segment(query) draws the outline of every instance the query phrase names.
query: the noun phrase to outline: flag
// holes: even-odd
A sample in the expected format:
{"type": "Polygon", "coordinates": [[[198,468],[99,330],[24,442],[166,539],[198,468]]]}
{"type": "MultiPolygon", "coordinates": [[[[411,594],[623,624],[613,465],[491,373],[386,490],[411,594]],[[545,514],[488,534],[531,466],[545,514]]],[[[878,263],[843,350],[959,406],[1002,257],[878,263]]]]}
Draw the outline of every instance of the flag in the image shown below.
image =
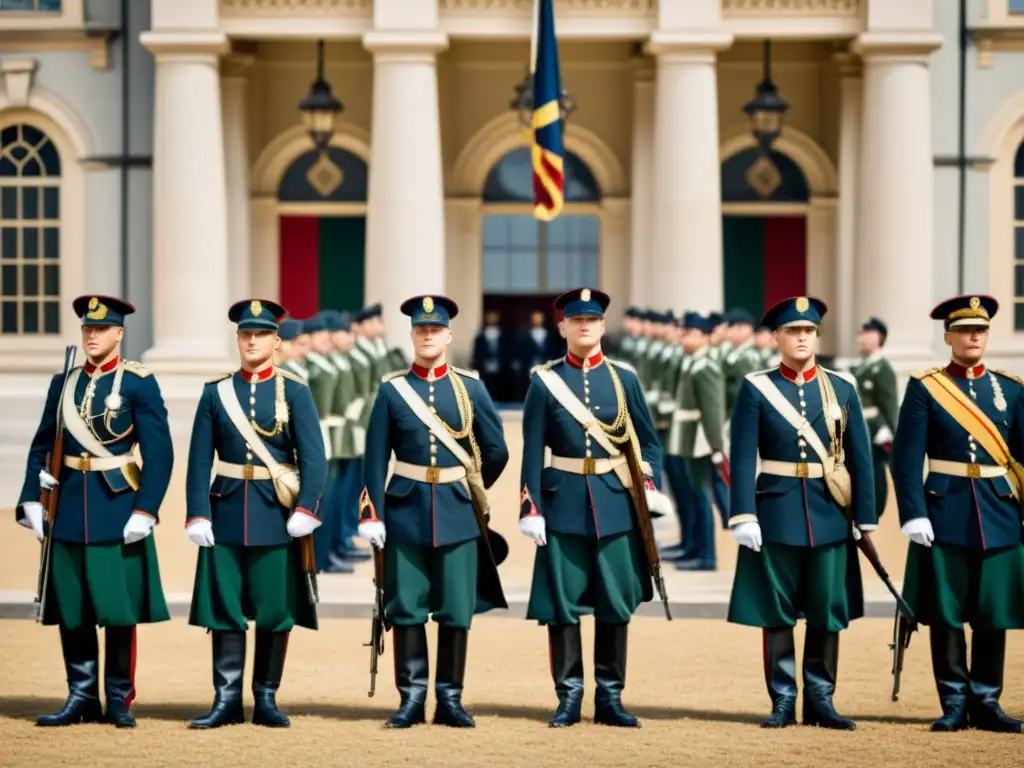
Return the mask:
{"type": "Polygon", "coordinates": [[[531,69],[533,80],[532,178],[534,195],[534,218],[544,221],[552,221],[564,208],[564,162],[563,127],[560,117],[560,98],[562,91],[558,53],[554,24],[554,0],[536,0],[533,37],[531,69]]]}

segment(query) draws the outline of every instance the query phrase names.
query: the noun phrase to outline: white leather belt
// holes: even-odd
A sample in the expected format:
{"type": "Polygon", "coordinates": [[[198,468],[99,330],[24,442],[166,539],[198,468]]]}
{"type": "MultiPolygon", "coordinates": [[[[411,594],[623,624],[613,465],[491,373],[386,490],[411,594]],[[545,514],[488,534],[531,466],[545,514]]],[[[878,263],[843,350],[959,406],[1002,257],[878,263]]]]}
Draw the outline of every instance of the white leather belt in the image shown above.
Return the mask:
{"type": "Polygon", "coordinates": [[[872,419],[877,418],[880,414],[879,407],[875,406],[871,406],[863,408],[863,414],[866,419],[872,419]]]}
{"type": "Polygon", "coordinates": [[[551,467],[558,470],[581,475],[595,475],[606,474],[613,471],[626,462],[625,456],[621,456],[613,458],[574,458],[551,455],[551,467]]]}
{"type": "Polygon", "coordinates": [[[104,471],[116,469],[135,463],[135,458],[133,454],[128,454],[105,457],[82,456],[64,455],[64,465],[72,469],[85,472],[94,471],[104,471]]]}
{"type": "MultiPolygon", "coordinates": [[[[229,463],[218,460],[216,468],[217,475],[233,479],[246,480],[271,480],[272,477],[268,468],[262,465],[253,465],[249,464],[243,465],[229,463]]],[[[289,470],[294,469],[291,465],[281,464],[282,467],[289,470]]]]}
{"type": "Polygon", "coordinates": [[[420,466],[396,460],[394,464],[393,475],[421,482],[433,484],[444,484],[458,482],[466,477],[466,470],[463,466],[447,467],[420,466]]]}
{"type": "Polygon", "coordinates": [[[971,479],[1002,477],[1008,475],[1007,468],[997,465],[985,465],[934,459],[929,459],[928,466],[929,472],[971,479]]]}
{"type": "Polygon", "coordinates": [[[347,419],[344,417],[336,415],[331,415],[322,420],[323,424],[329,427],[343,427],[347,423],[347,419]]]}
{"type": "Polygon", "coordinates": [[[677,409],[673,415],[673,421],[680,422],[691,422],[699,420],[702,412],[698,409],[677,409]]]}
{"type": "Polygon", "coordinates": [[[773,460],[761,460],[760,465],[760,473],[786,477],[803,478],[824,478],[824,466],[819,463],[777,461],[773,460]]]}
{"type": "Polygon", "coordinates": [[[360,417],[364,406],[364,398],[357,398],[346,406],[344,415],[346,419],[355,420],[360,417]]]}

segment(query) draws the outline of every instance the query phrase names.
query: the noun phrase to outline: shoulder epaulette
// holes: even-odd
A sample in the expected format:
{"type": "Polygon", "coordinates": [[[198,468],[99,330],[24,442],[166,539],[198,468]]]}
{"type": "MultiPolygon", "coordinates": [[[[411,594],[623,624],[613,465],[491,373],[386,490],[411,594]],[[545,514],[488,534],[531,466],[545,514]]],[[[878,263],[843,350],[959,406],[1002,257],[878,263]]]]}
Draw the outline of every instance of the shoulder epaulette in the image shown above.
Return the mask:
{"type": "Polygon", "coordinates": [[[407,375],[411,371],[410,367],[389,372],[385,374],[381,377],[381,382],[386,383],[392,379],[407,375]]]}
{"type": "Polygon", "coordinates": [[[279,367],[275,367],[275,371],[285,378],[294,381],[308,387],[308,382],[300,375],[292,371],[279,367]]]}
{"type": "Polygon", "coordinates": [[[910,374],[911,378],[918,379],[923,379],[936,373],[937,373],[944,369],[941,367],[936,367],[924,371],[920,371],[914,372],[910,374]]]}
{"type": "Polygon", "coordinates": [[[832,369],[821,366],[822,370],[837,377],[842,379],[855,387],[857,386],[857,380],[850,372],[832,369]]]}
{"type": "Polygon", "coordinates": [[[151,376],[152,372],[144,365],[140,362],[128,360],[125,360],[123,364],[124,369],[140,378],[145,378],[151,376]]]}
{"type": "Polygon", "coordinates": [[[232,376],[234,372],[226,372],[228,373],[219,374],[213,378],[209,379],[204,383],[208,384],[215,384],[219,382],[232,376]]]}
{"type": "Polygon", "coordinates": [[[451,366],[451,370],[455,372],[461,376],[479,380],[479,372],[451,366]]]}
{"type": "Polygon", "coordinates": [[[1024,379],[1014,374],[1004,370],[998,369],[991,369],[993,373],[994,373],[1014,381],[1019,384],[1024,385],[1024,379]]]}
{"type": "Polygon", "coordinates": [[[634,366],[633,366],[627,362],[615,359],[610,358],[606,358],[610,364],[636,374],[636,370],[634,366]]]}
{"type": "Polygon", "coordinates": [[[535,366],[530,369],[530,375],[531,375],[538,370],[545,369],[550,369],[555,365],[563,360],[565,358],[557,358],[535,366]]]}

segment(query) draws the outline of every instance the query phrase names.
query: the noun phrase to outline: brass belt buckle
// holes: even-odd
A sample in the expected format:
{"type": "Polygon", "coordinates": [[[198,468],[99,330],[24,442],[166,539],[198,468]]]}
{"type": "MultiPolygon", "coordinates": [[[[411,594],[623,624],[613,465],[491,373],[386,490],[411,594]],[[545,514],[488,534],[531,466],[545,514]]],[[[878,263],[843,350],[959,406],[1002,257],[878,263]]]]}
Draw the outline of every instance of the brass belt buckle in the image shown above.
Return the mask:
{"type": "Polygon", "coordinates": [[[583,458],[583,475],[592,475],[596,474],[596,463],[595,459],[591,457],[583,458]]]}
{"type": "Polygon", "coordinates": [[[248,481],[254,480],[254,466],[250,464],[243,465],[243,478],[248,481]]]}
{"type": "Polygon", "coordinates": [[[79,470],[85,472],[91,471],[91,458],[89,454],[83,453],[79,461],[79,470]]]}
{"type": "Polygon", "coordinates": [[[981,471],[981,465],[976,463],[967,463],[967,477],[971,479],[981,479],[982,476],[981,471]]]}
{"type": "Polygon", "coordinates": [[[432,484],[437,484],[440,480],[440,468],[435,466],[427,467],[426,476],[426,482],[432,484]]]}
{"type": "Polygon", "coordinates": [[[796,478],[809,478],[809,464],[806,462],[800,462],[796,464],[795,473],[796,478]]]}

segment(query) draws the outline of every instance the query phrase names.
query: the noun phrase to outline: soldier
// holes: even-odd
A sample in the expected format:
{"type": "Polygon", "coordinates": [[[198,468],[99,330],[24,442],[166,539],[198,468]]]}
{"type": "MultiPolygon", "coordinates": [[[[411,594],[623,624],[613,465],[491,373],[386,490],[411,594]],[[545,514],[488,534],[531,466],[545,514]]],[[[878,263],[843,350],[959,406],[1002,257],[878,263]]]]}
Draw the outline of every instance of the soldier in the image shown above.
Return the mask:
{"type": "Polygon", "coordinates": [[[863,597],[858,558],[853,539],[876,527],[870,445],[856,388],[837,373],[816,366],[818,328],[827,306],[816,298],[800,297],[783,300],[768,311],[761,323],[773,329],[783,358],[779,369],[748,374],[738,395],[731,423],[732,511],[729,524],[740,547],[728,616],[730,622],[763,628],[765,675],[773,710],[762,726],[779,728],[796,723],[797,686],[793,628],[801,615],[807,620],[803,665],[803,724],[853,731],[855,724],[837,713],[832,702],[837,678],[839,631],[863,614],[863,597]]]}
{"type": "Polygon", "coordinates": [[[364,308],[355,314],[352,327],[356,338],[355,346],[367,360],[370,368],[370,388],[367,395],[372,398],[375,393],[383,376],[391,370],[389,364],[381,354],[376,342],[377,324],[376,318],[380,309],[380,304],[364,308]]]}
{"type": "Polygon", "coordinates": [[[296,339],[302,331],[302,325],[296,320],[289,318],[281,321],[278,333],[281,342],[274,355],[275,366],[288,369],[304,378],[308,378],[308,372],[303,365],[296,362],[293,346],[296,339]]]}
{"type": "Polygon", "coordinates": [[[293,373],[308,381],[310,374],[307,361],[308,354],[310,350],[310,335],[302,321],[287,318],[281,321],[283,325],[279,329],[279,333],[283,330],[289,341],[289,359],[284,367],[293,373]]]}
{"type": "Polygon", "coordinates": [[[106,700],[106,721],[120,728],[136,726],[130,708],[135,698],[136,624],[169,620],[152,532],[170,480],[174,457],[166,409],[157,381],[143,365],[119,357],[125,317],[136,310],[131,304],[111,296],[80,296],[73,301],[74,312],[81,320],[81,335],[87,363],[70,371],[66,386],[62,374],[51,380],[41,420],[29,451],[25,479],[17,507],[17,521],[44,539],[44,509],[39,500],[41,491],[60,488],[55,520],[48,525],[52,546],[43,624],[59,626],[69,694],[59,712],[37,718],[38,726],[60,726],[104,721],[99,695],[99,653],[95,626],[105,627],[104,689],[106,700]],[[45,465],[61,422],[64,430],[62,470],[55,479],[45,465]],[[135,452],[145,459],[143,468],[135,452]]]}
{"type": "Polygon", "coordinates": [[[523,420],[524,447],[520,521],[521,532],[538,544],[526,618],[547,626],[555,689],[559,704],[549,724],[558,728],[580,722],[584,682],[579,617],[593,612],[595,618],[594,674],[596,684],[595,723],[636,728],[640,722],[623,708],[620,695],[625,685],[628,623],[640,603],[652,599],[652,583],[628,488],[633,486],[622,447],[642,454],[647,491],[660,484],[662,450],[637,376],[623,365],[605,360],[601,348],[608,294],[582,287],[558,296],[554,306],[565,314],[560,330],[568,342],[568,354],[535,370],[526,399],[523,420]],[[551,465],[545,468],[545,448],[552,450],[551,465]]]}
{"type": "Polygon", "coordinates": [[[642,333],[642,311],[633,305],[625,310],[623,322],[623,334],[617,350],[617,356],[630,365],[635,365],[637,344],[642,333]]]}
{"type": "Polygon", "coordinates": [[[558,352],[558,344],[552,335],[546,324],[547,320],[545,313],[541,311],[532,311],[530,315],[530,328],[519,334],[516,365],[519,381],[518,397],[523,398],[529,386],[530,371],[537,365],[543,364],[557,356],[558,352]]]}
{"type": "Polygon", "coordinates": [[[1024,629],[1024,550],[1020,515],[1024,422],[1024,382],[1011,374],[987,368],[982,361],[989,338],[989,325],[999,306],[990,296],[961,296],[944,301],[934,308],[930,317],[944,322],[946,344],[951,347],[951,361],[947,366],[912,375],[901,408],[893,448],[892,474],[902,530],[910,539],[904,593],[918,620],[930,627],[931,658],[943,716],[933,723],[932,731],[958,731],[971,726],[985,731],[1022,732],[1024,723],[1005,715],[999,704],[1003,683],[1007,629],[1024,629]],[[968,666],[964,626],[968,622],[972,627],[971,660],[968,666]]]}
{"type": "Polygon", "coordinates": [[[711,505],[713,494],[713,475],[728,470],[724,453],[724,391],[720,366],[711,358],[712,350],[710,344],[711,320],[695,312],[687,312],[683,319],[684,331],[682,342],[686,357],[681,367],[678,387],[675,396],[676,408],[668,444],[668,452],[682,458],[689,499],[676,501],[687,506],[687,530],[684,534],[685,556],[677,560],[676,567],[681,570],[713,571],[716,567],[715,526],[711,505]]]}
{"type": "Polygon", "coordinates": [[[746,310],[737,308],[726,313],[725,320],[727,325],[724,356],[722,361],[725,378],[725,410],[727,418],[731,413],[740,387],[747,374],[763,368],[762,357],[755,348],[754,335],[754,319],[746,310]]]}
{"type": "Polygon", "coordinates": [[[424,722],[429,668],[425,625],[431,614],[438,625],[435,723],[459,728],[476,726],[462,704],[468,633],[474,614],[506,605],[496,567],[508,552],[503,540],[487,529],[484,491],[497,480],[509,459],[501,419],[484,387],[474,375],[446,364],[446,348],[451,341],[450,322],[459,312],[456,303],[443,296],[427,295],[410,298],[401,305],[401,312],[411,318],[415,362],[410,370],[390,373],[381,384],[370,418],[363,472],[364,486],[359,502],[359,535],[382,551],[385,559],[385,613],[393,624],[396,680],[401,706],[386,722],[388,728],[405,728],[424,722]],[[387,480],[392,451],[396,459],[391,480],[387,480]]]}
{"type": "Polygon", "coordinates": [[[512,352],[500,324],[501,317],[499,312],[491,310],[485,313],[485,324],[474,340],[474,346],[471,365],[479,374],[492,399],[499,402],[507,400],[506,384],[509,380],[508,364],[511,358],[512,352]]]}
{"type": "Polygon", "coordinates": [[[214,702],[210,711],[192,720],[189,727],[203,729],[244,722],[242,691],[248,619],[257,625],[252,690],[254,698],[253,724],[287,728],[290,720],[277,708],[276,693],[281,682],[289,633],[295,625],[317,629],[316,610],[307,597],[299,548],[292,542],[313,533],[322,524],[318,517],[326,470],[324,443],[312,394],[302,378],[273,365],[273,354],[279,343],[279,321],[286,311],[273,301],[245,300],[232,305],[227,315],[236,325],[241,369],[212,379],[203,389],[194,420],[186,481],[186,534],[199,548],[189,623],[212,632],[214,702]]]}
{"type": "Polygon", "coordinates": [[[887,500],[887,473],[899,408],[896,377],[892,366],[882,353],[887,335],[887,326],[878,318],[872,318],[863,324],[858,338],[861,352],[861,362],[851,370],[857,380],[859,393],[872,442],[874,469],[876,514],[880,518],[884,512],[887,500]]]}
{"type": "Polygon", "coordinates": [[[778,346],[773,333],[772,329],[762,325],[759,325],[754,334],[754,345],[761,359],[761,363],[763,367],[773,368],[777,367],[780,361],[777,349],[778,346]]]}

